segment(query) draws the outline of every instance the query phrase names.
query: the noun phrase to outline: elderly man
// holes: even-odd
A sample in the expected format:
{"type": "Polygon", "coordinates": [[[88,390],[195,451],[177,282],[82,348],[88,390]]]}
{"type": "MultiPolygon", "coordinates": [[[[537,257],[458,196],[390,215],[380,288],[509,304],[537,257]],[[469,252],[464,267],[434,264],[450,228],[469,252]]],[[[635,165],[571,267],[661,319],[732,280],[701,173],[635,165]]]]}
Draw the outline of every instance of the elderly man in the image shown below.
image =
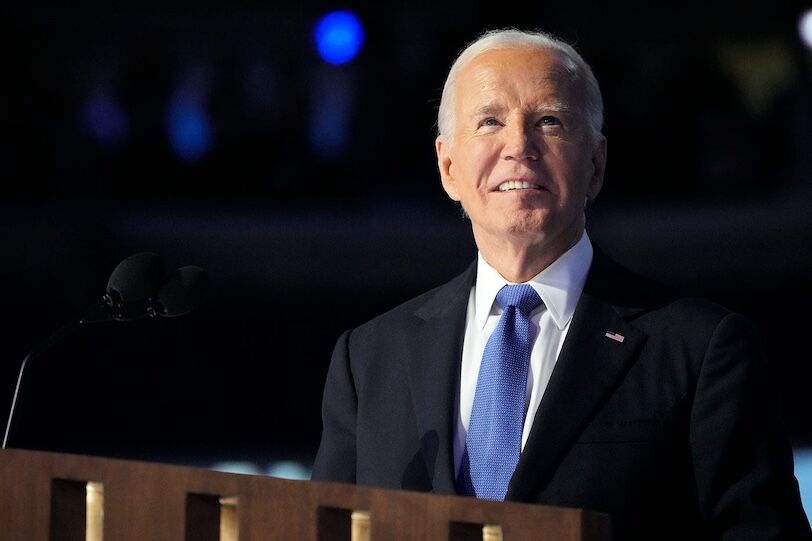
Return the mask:
{"type": "Polygon", "coordinates": [[[475,263],[460,276],[340,336],[326,381],[323,406],[323,434],[313,471],[313,479],[584,508],[611,514],[617,539],[807,539],[812,537],[800,503],[789,442],[780,420],[754,330],[745,318],[709,302],[679,296],[614,264],[592,245],[585,231],[585,206],[601,189],[607,152],[599,87],[588,65],[572,47],[546,34],[511,30],[486,33],[464,50],[450,69],[440,105],[436,151],[443,188],[468,214],[479,254],[475,263]]]}

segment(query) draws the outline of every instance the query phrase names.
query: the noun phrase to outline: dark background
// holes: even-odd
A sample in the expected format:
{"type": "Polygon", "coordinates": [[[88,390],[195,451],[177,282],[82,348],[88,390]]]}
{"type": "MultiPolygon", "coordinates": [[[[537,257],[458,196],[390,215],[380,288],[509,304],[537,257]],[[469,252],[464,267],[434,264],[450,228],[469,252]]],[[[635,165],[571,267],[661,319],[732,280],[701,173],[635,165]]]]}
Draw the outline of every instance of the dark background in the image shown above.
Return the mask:
{"type": "Polygon", "coordinates": [[[112,270],[126,256],[146,250],[163,255],[170,269],[191,264],[205,268],[210,282],[204,305],[183,318],[100,324],[79,329],[29,366],[19,400],[11,446],[203,465],[228,460],[312,462],[320,432],[319,400],[332,348],[339,333],[461,272],[476,256],[468,225],[440,188],[433,153],[436,110],[446,70],[459,50],[483,29],[496,27],[543,28],[571,41],[592,65],[604,91],[609,157],[605,188],[587,216],[593,242],[633,269],[711,298],[750,316],[759,326],[774,369],[788,427],[797,448],[812,445],[809,392],[812,200],[812,55],[799,39],[798,22],[806,3],[778,1],[650,3],[631,0],[596,4],[573,1],[520,5],[423,2],[327,3],[218,2],[30,4],[5,6],[0,23],[0,173],[4,190],[0,210],[2,333],[0,411],[8,412],[20,362],[30,349],[101,298],[112,270]],[[320,60],[313,45],[312,28],[318,17],[337,7],[354,9],[366,27],[365,47],[353,62],[336,68],[320,60]],[[182,154],[173,145],[173,121],[199,135],[208,126],[208,143],[182,154]]]}

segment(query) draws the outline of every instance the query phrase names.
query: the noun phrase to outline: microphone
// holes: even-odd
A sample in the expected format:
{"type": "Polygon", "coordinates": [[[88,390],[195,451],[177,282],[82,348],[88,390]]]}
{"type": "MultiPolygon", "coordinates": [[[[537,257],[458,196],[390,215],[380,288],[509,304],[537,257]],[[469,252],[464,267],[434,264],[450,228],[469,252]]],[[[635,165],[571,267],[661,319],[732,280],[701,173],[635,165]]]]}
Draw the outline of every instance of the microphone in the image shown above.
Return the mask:
{"type": "Polygon", "coordinates": [[[156,314],[162,317],[177,317],[188,313],[197,307],[202,300],[207,284],[207,278],[202,268],[190,265],[179,268],[172,273],[168,280],[158,291],[156,303],[153,308],[152,318],[156,314]]]}
{"type": "Polygon", "coordinates": [[[80,317],[68,323],[31,350],[22,361],[1,448],[6,448],[23,376],[27,364],[79,327],[86,324],[112,320],[117,321],[129,321],[147,317],[176,317],[190,312],[200,304],[206,287],[206,277],[203,270],[196,266],[181,267],[168,276],[163,259],[157,254],[150,252],[141,252],[126,258],[117,265],[109,278],[106,291],[102,298],[80,317]]]}
{"type": "Polygon", "coordinates": [[[159,255],[151,252],[141,252],[133,255],[120,262],[113,271],[109,279],[105,295],[78,320],[79,325],[109,320],[126,321],[138,319],[149,315],[149,308],[157,292],[167,279],[164,261],[159,255]]]}

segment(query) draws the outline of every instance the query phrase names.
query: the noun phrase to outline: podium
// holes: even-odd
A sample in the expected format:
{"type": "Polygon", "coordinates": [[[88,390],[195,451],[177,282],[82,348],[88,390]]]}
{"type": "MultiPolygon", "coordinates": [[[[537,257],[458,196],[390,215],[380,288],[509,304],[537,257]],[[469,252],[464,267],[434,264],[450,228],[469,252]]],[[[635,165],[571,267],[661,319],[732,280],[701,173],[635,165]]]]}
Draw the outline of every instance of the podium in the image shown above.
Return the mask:
{"type": "Polygon", "coordinates": [[[0,538],[4,541],[253,541],[278,540],[293,541],[441,540],[458,541],[489,540],[604,541],[610,539],[610,523],[607,515],[576,509],[508,502],[499,502],[332,483],[287,480],[265,476],[218,472],[200,468],[49,452],[9,449],[0,451],[0,538]]]}

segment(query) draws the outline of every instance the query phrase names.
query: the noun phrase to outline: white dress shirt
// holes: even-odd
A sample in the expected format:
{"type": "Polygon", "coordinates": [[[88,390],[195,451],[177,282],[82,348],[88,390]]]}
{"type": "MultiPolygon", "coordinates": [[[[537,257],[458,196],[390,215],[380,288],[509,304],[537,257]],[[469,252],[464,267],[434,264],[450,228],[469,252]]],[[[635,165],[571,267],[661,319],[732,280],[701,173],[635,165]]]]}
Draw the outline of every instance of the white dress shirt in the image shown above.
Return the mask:
{"type": "MultiPolygon", "coordinates": [[[[593,249],[586,232],[579,241],[552,264],[526,283],[532,286],[544,303],[531,313],[531,321],[537,332],[533,335],[525,396],[525,418],[522,437],[522,449],[526,442],[538,407],[548,383],[565,338],[578,300],[582,292],[593,254],[593,249]]],[[[456,410],[456,427],[453,445],[455,472],[459,471],[475,394],[482,356],[488,339],[496,327],[503,310],[495,301],[496,295],[503,286],[510,283],[486,262],[480,253],[478,257],[476,281],[469,294],[462,358],[460,384],[457,391],[456,410]]]]}

